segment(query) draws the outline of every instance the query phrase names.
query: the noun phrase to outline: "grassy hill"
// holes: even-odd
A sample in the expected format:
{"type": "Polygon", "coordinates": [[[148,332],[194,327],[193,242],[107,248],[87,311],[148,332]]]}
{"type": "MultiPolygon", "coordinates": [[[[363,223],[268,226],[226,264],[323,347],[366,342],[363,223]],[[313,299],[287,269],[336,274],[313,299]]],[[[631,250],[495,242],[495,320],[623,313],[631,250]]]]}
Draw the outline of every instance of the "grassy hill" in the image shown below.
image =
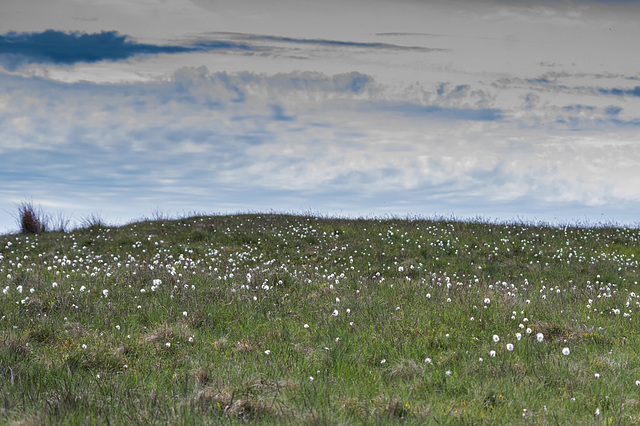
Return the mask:
{"type": "Polygon", "coordinates": [[[227,423],[324,424],[529,424],[640,423],[640,331],[638,326],[640,230],[609,227],[579,228],[425,220],[353,220],[259,214],[148,221],[117,227],[93,226],[68,232],[0,236],[0,422],[19,424],[212,424],[227,423]]]}

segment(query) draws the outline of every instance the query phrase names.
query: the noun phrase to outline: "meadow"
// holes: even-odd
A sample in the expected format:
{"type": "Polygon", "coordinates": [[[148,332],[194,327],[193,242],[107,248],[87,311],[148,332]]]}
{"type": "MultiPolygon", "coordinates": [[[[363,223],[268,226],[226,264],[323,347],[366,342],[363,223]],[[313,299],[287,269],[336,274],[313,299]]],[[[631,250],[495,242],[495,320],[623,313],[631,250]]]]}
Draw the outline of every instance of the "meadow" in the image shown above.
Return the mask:
{"type": "Polygon", "coordinates": [[[273,214],[247,214],[148,220],[113,228],[97,222],[76,230],[0,236],[0,423],[17,425],[90,424],[103,425],[318,424],[640,424],[639,295],[640,230],[611,226],[555,227],[537,224],[415,219],[343,219],[273,214]]]}

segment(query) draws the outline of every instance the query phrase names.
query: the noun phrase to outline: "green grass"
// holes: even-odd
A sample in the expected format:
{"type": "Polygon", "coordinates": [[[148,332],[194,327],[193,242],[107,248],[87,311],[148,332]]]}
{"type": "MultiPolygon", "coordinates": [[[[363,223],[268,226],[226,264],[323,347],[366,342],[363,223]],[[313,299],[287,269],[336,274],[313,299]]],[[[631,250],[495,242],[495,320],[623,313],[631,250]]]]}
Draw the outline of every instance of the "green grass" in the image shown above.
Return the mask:
{"type": "Polygon", "coordinates": [[[0,236],[0,359],[0,424],[229,424],[635,424],[640,423],[639,284],[640,230],[611,227],[573,228],[433,220],[353,220],[258,214],[147,221],[116,228],[99,223],[69,232],[0,236]]]}

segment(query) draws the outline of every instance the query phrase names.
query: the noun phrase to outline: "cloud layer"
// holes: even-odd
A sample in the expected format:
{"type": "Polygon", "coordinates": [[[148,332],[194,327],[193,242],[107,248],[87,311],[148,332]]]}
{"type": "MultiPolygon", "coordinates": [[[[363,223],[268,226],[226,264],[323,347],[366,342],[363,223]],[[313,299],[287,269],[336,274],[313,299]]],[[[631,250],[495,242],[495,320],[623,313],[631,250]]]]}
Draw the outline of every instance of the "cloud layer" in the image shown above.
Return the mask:
{"type": "Polygon", "coordinates": [[[0,174],[3,199],[20,201],[25,193],[52,206],[76,206],[76,211],[86,211],[87,206],[102,206],[108,216],[122,219],[122,205],[147,212],[154,208],[188,212],[190,204],[212,208],[269,210],[275,205],[287,210],[313,209],[357,214],[415,212],[432,214],[440,212],[492,216],[492,211],[524,211],[530,216],[548,219],[544,206],[558,205],[597,208],[611,204],[626,205],[640,202],[640,181],[635,170],[640,153],[625,125],[617,122],[620,110],[571,105],[556,109],[552,116],[546,107],[529,112],[542,124],[522,131],[532,117],[516,118],[513,111],[471,106],[479,103],[473,89],[435,85],[428,94],[429,106],[393,97],[370,76],[355,72],[335,75],[297,72],[273,75],[212,73],[203,67],[179,69],[168,81],[132,84],[59,83],[44,79],[7,76],[1,83],[3,105],[13,105],[0,116],[2,127],[0,150],[4,165],[0,174]],[[606,143],[591,131],[582,135],[581,124],[605,120],[618,130],[608,134],[606,143]],[[543,126],[556,127],[551,135],[543,126]],[[559,121],[575,120],[571,126],[559,121]]]}
{"type": "MultiPolygon", "coordinates": [[[[640,200],[640,162],[638,85],[640,74],[628,65],[629,35],[637,34],[632,5],[609,7],[600,2],[583,3],[574,8],[550,2],[392,2],[371,6],[376,13],[358,15],[357,25],[338,25],[331,33],[318,23],[325,7],[345,22],[332,1],[315,8],[315,20],[293,3],[254,4],[255,8],[223,1],[215,6],[204,0],[188,4],[173,0],[166,6],[189,15],[198,31],[175,24],[170,33],[151,25],[144,36],[105,28],[101,20],[114,22],[113,16],[96,12],[101,19],[81,21],[84,26],[96,25],[96,31],[71,31],[52,26],[0,35],[0,186],[0,232],[10,227],[13,204],[28,198],[50,210],[61,210],[78,218],[97,210],[110,221],[130,220],[158,209],[166,212],[276,210],[362,215],[411,214],[541,220],[610,220],[633,223],[640,200]],[[290,23],[274,12],[279,7],[296,13],[297,20],[290,23]]],[[[341,12],[363,10],[356,1],[340,3],[341,12]]],[[[138,4],[128,6],[128,13],[139,18],[138,4]]],[[[83,16],[102,10],[92,5],[83,16]]]]}

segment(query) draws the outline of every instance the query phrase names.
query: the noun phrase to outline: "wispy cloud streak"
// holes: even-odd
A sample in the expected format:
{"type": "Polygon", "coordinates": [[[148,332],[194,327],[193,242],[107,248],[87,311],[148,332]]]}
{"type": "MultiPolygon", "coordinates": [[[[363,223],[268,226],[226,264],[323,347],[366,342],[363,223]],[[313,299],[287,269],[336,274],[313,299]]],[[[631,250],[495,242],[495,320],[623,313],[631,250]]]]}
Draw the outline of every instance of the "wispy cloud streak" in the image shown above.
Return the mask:
{"type": "Polygon", "coordinates": [[[315,39],[265,35],[244,33],[226,32],[214,32],[210,34],[227,36],[237,40],[252,41],[266,41],[271,42],[322,46],[340,48],[355,48],[385,50],[414,51],[430,52],[433,51],[444,51],[449,49],[432,48],[417,46],[407,46],[388,43],[372,42],[361,42],[326,39],[315,39]]]}

